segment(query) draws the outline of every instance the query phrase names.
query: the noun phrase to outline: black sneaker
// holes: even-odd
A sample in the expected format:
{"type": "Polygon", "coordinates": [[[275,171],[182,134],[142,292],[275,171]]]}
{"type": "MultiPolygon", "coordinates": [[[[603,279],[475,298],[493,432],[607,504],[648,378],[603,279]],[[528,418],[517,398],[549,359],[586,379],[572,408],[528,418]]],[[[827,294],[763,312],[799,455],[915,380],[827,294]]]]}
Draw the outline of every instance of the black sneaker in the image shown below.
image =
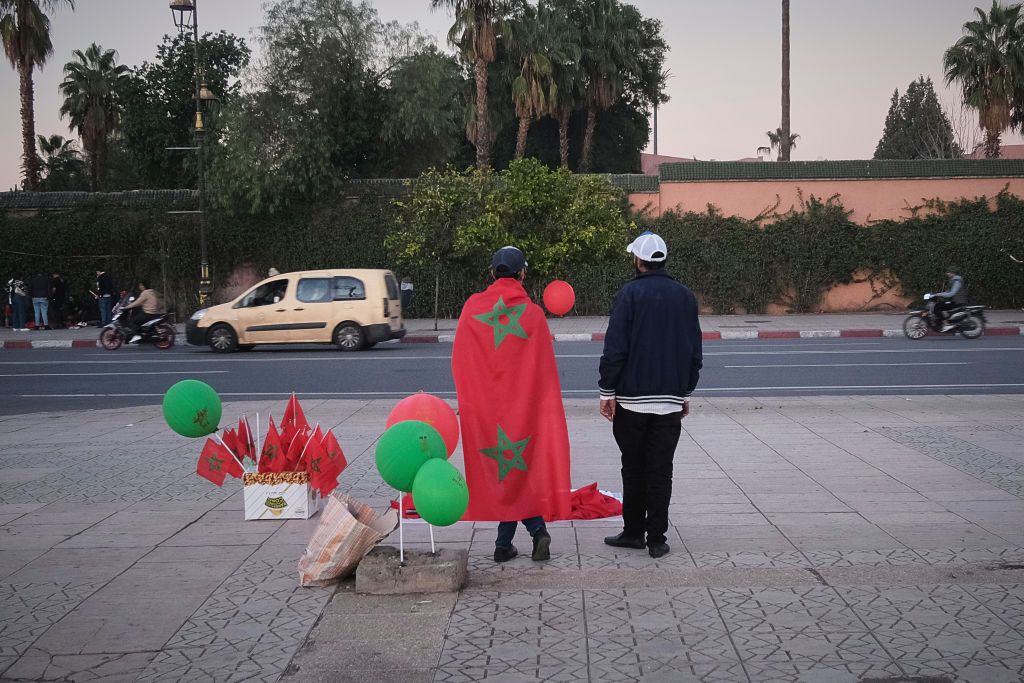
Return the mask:
{"type": "Polygon", "coordinates": [[[514,545],[507,548],[496,547],[494,554],[494,561],[498,563],[506,562],[514,558],[518,555],[518,552],[514,545]]]}
{"type": "Polygon", "coordinates": [[[616,547],[638,549],[643,549],[645,546],[645,542],[643,538],[635,538],[627,536],[623,533],[613,536],[605,537],[604,543],[611,546],[616,547]]]}
{"type": "Polygon", "coordinates": [[[545,561],[550,559],[550,548],[551,538],[549,534],[546,530],[540,530],[533,538],[533,543],[532,560],[537,561],[545,561]]]}
{"type": "Polygon", "coordinates": [[[660,543],[648,544],[648,549],[650,557],[657,559],[669,553],[671,548],[665,542],[660,543]]]}

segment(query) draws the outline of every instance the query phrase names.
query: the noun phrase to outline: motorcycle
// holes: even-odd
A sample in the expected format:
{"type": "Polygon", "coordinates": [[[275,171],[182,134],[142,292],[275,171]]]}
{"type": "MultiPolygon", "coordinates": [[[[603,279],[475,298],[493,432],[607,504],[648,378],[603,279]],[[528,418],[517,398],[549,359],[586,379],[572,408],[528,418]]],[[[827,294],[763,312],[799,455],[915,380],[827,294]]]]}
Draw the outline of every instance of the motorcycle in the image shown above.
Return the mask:
{"type": "Polygon", "coordinates": [[[942,298],[930,293],[923,295],[927,305],[922,309],[912,310],[903,323],[903,327],[906,337],[915,340],[924,338],[930,332],[936,334],[959,334],[968,339],[976,339],[983,335],[986,323],[984,311],[986,307],[982,305],[973,305],[959,306],[948,311],[948,316],[944,321],[935,312],[935,306],[942,298]],[[942,331],[943,324],[948,322],[954,325],[950,330],[942,331]]]}
{"type": "Polygon", "coordinates": [[[135,297],[126,297],[118,301],[111,312],[111,321],[101,331],[99,340],[102,347],[111,351],[119,349],[132,334],[139,334],[141,338],[138,343],[152,343],[157,349],[170,349],[174,344],[176,333],[174,328],[170,321],[170,314],[163,314],[140,325],[137,332],[132,332],[129,326],[129,321],[132,310],[124,307],[133,301],[135,297]]]}

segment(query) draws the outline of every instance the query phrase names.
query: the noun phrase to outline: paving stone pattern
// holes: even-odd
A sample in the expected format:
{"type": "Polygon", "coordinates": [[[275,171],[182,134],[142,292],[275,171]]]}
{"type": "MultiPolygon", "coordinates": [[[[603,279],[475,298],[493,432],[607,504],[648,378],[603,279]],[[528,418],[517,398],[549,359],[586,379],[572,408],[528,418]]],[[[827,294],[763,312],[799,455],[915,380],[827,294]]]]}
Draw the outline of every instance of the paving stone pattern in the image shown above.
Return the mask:
{"type": "MultiPolygon", "coordinates": [[[[200,444],[176,437],[164,427],[158,408],[0,417],[0,680],[205,681],[284,680],[465,681],[852,681],[856,680],[1017,681],[1024,679],[1024,570],[1024,458],[1024,396],[863,396],[701,399],[686,422],[676,457],[668,555],[653,561],[645,552],[610,548],[601,539],[622,527],[617,519],[551,523],[552,560],[533,563],[525,531],[516,536],[521,556],[503,565],[492,562],[495,523],[461,523],[434,533],[441,547],[470,548],[470,584],[458,597],[391,601],[331,588],[301,589],[295,565],[318,520],[244,522],[238,486],[213,487],[193,473],[200,444]]],[[[395,496],[374,471],[373,448],[393,401],[306,401],[307,416],[336,431],[350,463],[341,488],[379,508],[395,496]]],[[[567,401],[575,485],[619,486],[619,463],[611,432],[589,400],[567,401]]],[[[429,547],[426,525],[411,522],[404,530],[409,547],[429,547]]],[[[226,416],[282,409],[271,404],[233,404],[225,408],[226,416]]]]}

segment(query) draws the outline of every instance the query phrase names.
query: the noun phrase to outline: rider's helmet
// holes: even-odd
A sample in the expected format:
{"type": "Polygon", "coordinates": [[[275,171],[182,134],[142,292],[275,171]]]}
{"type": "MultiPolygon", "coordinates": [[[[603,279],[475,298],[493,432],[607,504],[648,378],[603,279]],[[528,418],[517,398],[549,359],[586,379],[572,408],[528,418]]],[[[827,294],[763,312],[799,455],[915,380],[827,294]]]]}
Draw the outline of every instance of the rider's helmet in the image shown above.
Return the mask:
{"type": "Polygon", "coordinates": [[[954,275],[961,275],[961,271],[959,267],[951,265],[947,267],[946,271],[947,273],[951,273],[954,275]]]}

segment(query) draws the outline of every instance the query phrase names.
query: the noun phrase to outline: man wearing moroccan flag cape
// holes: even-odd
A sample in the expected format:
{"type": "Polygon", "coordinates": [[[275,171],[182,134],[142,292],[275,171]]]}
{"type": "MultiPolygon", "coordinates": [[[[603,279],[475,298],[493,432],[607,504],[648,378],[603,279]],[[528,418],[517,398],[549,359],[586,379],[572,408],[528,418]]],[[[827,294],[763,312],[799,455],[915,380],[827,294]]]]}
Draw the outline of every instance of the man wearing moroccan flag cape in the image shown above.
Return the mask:
{"type": "Polygon", "coordinates": [[[457,327],[453,349],[452,364],[457,395],[467,482],[469,489],[469,506],[463,520],[500,521],[494,559],[502,563],[518,555],[512,543],[518,519],[522,521],[533,538],[533,560],[549,560],[550,537],[543,522],[569,518],[570,510],[569,440],[551,334],[542,309],[531,301],[522,284],[527,262],[522,252],[514,247],[503,247],[492,258],[491,275],[496,279],[485,291],[471,296],[464,306],[457,327]]]}

